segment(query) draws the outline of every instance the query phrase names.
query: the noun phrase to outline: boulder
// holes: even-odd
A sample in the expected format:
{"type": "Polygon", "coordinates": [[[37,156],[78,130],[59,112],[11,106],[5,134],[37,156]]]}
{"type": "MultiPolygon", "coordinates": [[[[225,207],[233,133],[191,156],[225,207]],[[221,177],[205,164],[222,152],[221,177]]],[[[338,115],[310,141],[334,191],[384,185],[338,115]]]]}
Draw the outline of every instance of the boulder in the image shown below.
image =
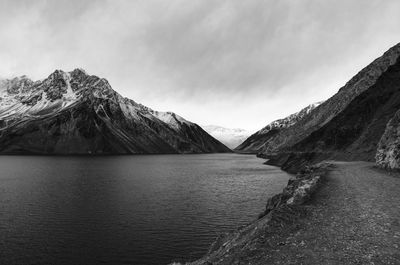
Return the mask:
{"type": "Polygon", "coordinates": [[[382,168],[389,169],[400,169],[400,109],[388,123],[385,131],[378,145],[376,156],[376,162],[377,166],[382,168]]]}

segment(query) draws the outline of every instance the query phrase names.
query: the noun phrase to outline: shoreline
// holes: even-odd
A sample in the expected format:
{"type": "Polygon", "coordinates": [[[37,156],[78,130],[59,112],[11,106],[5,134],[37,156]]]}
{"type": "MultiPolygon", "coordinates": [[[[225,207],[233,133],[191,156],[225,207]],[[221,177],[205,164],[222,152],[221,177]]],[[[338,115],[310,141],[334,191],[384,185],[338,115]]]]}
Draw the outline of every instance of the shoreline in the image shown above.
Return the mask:
{"type": "MultiPolygon", "coordinates": [[[[266,204],[264,211],[260,213],[258,219],[245,226],[226,234],[221,235],[213,242],[208,251],[203,257],[195,261],[183,263],[175,262],[169,263],[172,265],[188,265],[233,264],[239,264],[243,257],[239,257],[243,252],[250,253],[256,251],[255,244],[260,241],[264,242],[273,237],[279,237],[279,230],[284,229],[286,225],[295,223],[297,220],[306,214],[300,206],[310,200],[323,181],[327,173],[332,169],[332,165],[328,162],[322,162],[317,164],[307,167],[299,171],[296,175],[289,179],[287,186],[279,193],[269,198],[266,204]]],[[[249,256],[246,258],[258,258],[249,256]]]]}

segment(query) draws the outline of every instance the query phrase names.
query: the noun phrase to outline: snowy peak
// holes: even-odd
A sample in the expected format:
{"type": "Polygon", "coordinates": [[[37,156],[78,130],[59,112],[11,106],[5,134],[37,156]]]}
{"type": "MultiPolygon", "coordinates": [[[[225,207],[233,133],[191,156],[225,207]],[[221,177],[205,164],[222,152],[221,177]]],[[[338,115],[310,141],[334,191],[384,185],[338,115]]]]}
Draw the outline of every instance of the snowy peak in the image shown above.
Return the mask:
{"type": "Polygon", "coordinates": [[[71,84],[71,78],[70,74],[61,70],[57,70],[51,74],[48,78],[43,81],[40,87],[46,94],[46,98],[51,101],[59,100],[63,98],[67,100],[72,99],[76,99],[76,96],[72,89],[71,84]]]}
{"type": "Polygon", "coordinates": [[[0,111],[12,105],[19,105],[19,111],[14,112],[20,112],[24,109],[27,112],[31,112],[32,109],[36,111],[47,108],[60,110],[73,104],[79,101],[83,101],[89,98],[108,98],[117,101],[121,96],[113,90],[107,80],[93,75],[89,75],[83,70],[78,68],[70,72],[66,72],[62,70],[56,70],[45,79],[34,82],[25,76],[19,77],[4,81],[0,83],[0,95],[1,99],[0,106],[0,111]]]}
{"type": "Polygon", "coordinates": [[[9,118],[14,115],[41,115],[44,113],[51,113],[55,111],[59,111],[71,105],[77,101],[79,97],[76,93],[76,89],[73,89],[72,85],[73,80],[70,73],[60,70],[56,70],[45,79],[33,82],[33,81],[25,76],[14,78],[6,81],[2,83],[2,88],[0,91],[1,100],[0,105],[0,118],[9,118]]]}

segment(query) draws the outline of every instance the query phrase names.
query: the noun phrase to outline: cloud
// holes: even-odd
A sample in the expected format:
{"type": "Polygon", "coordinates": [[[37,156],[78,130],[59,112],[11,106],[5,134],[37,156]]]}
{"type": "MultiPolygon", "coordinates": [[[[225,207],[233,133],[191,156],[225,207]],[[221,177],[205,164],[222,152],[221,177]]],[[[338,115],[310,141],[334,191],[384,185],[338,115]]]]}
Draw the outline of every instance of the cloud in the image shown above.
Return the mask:
{"type": "Polygon", "coordinates": [[[334,93],[359,70],[391,46],[399,42],[400,30],[399,26],[400,19],[396,11],[400,9],[400,1],[357,1],[353,0],[325,1],[312,0],[248,1],[201,0],[187,1],[182,0],[164,1],[143,0],[133,1],[107,0],[91,1],[1,1],[0,9],[0,77],[26,74],[38,79],[46,76],[57,68],[68,70],[78,67],[84,68],[90,73],[107,78],[115,89],[124,95],[156,109],[175,111],[189,119],[202,124],[217,124],[229,127],[260,128],[271,120],[285,116],[312,102],[326,98],[334,93]]]}

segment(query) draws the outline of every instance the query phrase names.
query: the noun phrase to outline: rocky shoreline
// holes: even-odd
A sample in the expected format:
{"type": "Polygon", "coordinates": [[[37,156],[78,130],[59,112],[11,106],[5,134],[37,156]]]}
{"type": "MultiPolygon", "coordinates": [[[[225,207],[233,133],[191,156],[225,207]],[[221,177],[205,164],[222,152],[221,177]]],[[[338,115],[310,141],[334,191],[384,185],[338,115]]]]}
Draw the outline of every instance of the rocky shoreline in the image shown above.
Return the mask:
{"type": "MultiPolygon", "coordinates": [[[[288,185],[284,188],[282,192],[270,198],[267,202],[265,210],[260,214],[258,219],[248,225],[230,233],[219,236],[211,246],[207,254],[200,259],[193,262],[184,263],[187,265],[236,264],[249,263],[257,261],[257,248],[265,248],[265,242],[281,244],[279,240],[281,229],[285,229],[286,225],[295,223],[298,218],[300,218],[306,214],[301,205],[307,202],[323,181],[324,177],[333,166],[327,162],[322,162],[311,166],[306,166],[288,181],[288,185]]],[[[174,265],[182,265],[182,263],[171,263],[174,265]]]]}

